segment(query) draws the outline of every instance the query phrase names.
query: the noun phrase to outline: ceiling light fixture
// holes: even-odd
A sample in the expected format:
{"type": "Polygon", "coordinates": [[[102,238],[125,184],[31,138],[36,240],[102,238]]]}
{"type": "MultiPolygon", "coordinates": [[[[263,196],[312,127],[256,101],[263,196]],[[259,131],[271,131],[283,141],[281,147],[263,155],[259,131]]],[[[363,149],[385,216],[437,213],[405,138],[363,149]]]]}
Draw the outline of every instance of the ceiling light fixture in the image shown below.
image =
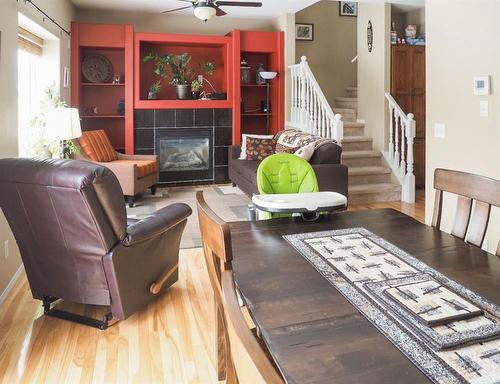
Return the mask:
{"type": "Polygon", "coordinates": [[[210,19],[216,15],[216,10],[214,6],[208,2],[204,1],[199,1],[196,6],[194,10],[194,14],[197,18],[205,21],[205,22],[210,19]]]}

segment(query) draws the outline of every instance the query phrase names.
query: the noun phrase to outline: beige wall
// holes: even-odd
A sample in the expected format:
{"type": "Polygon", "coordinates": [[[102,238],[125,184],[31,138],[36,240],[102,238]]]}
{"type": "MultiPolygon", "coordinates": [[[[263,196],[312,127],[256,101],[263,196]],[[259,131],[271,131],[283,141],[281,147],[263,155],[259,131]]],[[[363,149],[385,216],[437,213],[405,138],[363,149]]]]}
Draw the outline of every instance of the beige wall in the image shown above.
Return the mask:
{"type": "MultiPolygon", "coordinates": [[[[426,173],[428,182],[426,188],[426,221],[430,223],[433,206],[433,173],[436,167],[441,167],[467,171],[495,178],[500,180],[500,44],[497,37],[492,31],[496,30],[500,22],[500,2],[488,0],[474,0],[474,7],[468,0],[426,0],[427,53],[427,123],[426,148],[427,152],[426,173]],[[473,96],[473,76],[490,75],[492,91],[491,96],[473,96]],[[446,123],[446,137],[442,139],[434,137],[434,123],[446,123]],[[489,117],[479,117],[479,100],[489,100],[489,117]],[[451,26],[461,26],[459,35],[451,26]]],[[[500,235],[500,212],[495,208],[487,236],[490,251],[495,251],[500,235]]],[[[448,198],[445,203],[443,222],[445,230],[449,231],[454,214],[454,198],[448,198]]]]}
{"type": "Polygon", "coordinates": [[[78,9],[76,15],[76,20],[80,22],[118,24],[133,24],[136,32],[172,33],[189,34],[224,35],[234,29],[247,30],[274,30],[274,19],[265,20],[232,18],[227,16],[204,22],[191,15],[174,15],[154,13],[145,13],[125,11],[118,11],[108,12],[100,10],[84,9],[78,9]]]}
{"type": "MultiPolygon", "coordinates": [[[[0,63],[0,157],[11,157],[17,155],[17,33],[18,10],[23,13],[52,33],[61,38],[60,44],[61,48],[61,61],[60,65],[61,71],[64,66],[69,66],[70,54],[67,35],[59,35],[59,30],[49,22],[43,22],[42,18],[30,5],[14,0],[2,0],[0,19],[1,42],[0,63]]],[[[21,262],[18,250],[11,232],[3,215],[0,212],[0,294],[2,293],[13,276],[20,266],[21,262]],[[9,240],[10,257],[6,259],[4,252],[4,243],[9,240]]],[[[36,4],[54,18],[67,29],[69,29],[74,9],[69,0],[38,0],[36,4]]],[[[62,97],[69,98],[69,88],[61,90],[62,97]]]]}
{"type": "Polygon", "coordinates": [[[358,119],[365,121],[365,135],[373,137],[374,150],[383,150],[386,142],[388,115],[384,93],[390,90],[390,21],[391,14],[390,5],[373,3],[359,3],[357,39],[358,67],[358,119]],[[367,25],[371,20],[373,31],[373,45],[372,52],[368,52],[367,35],[367,25]]]}
{"type": "Polygon", "coordinates": [[[314,41],[296,41],[295,56],[296,63],[300,62],[300,56],[306,56],[310,66],[330,105],[334,105],[334,98],[346,96],[345,87],[357,86],[357,68],[356,64],[351,63],[351,59],[356,56],[356,40],[357,28],[356,17],[339,17],[339,5],[338,1],[322,0],[296,13],[296,23],[314,23],[314,41]]]}

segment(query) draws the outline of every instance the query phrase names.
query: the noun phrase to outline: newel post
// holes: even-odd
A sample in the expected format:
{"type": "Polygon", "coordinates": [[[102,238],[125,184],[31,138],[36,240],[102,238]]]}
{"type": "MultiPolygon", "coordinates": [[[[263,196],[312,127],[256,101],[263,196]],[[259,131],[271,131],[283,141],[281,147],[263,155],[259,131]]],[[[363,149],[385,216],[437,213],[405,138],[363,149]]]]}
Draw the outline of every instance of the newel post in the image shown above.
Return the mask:
{"type": "Polygon", "coordinates": [[[344,124],[341,114],[336,114],[334,115],[333,128],[333,137],[337,142],[340,145],[342,145],[343,136],[344,124]]]}
{"type": "Polygon", "coordinates": [[[403,184],[402,197],[402,201],[410,203],[415,203],[415,186],[414,163],[414,158],[413,149],[414,139],[416,135],[416,126],[413,114],[409,113],[407,116],[405,130],[407,141],[407,173],[403,177],[404,182],[403,184]]]}
{"type": "Polygon", "coordinates": [[[306,70],[307,60],[306,56],[302,56],[301,58],[300,69],[300,86],[301,90],[300,99],[300,122],[302,127],[305,127],[306,123],[306,70]]]}

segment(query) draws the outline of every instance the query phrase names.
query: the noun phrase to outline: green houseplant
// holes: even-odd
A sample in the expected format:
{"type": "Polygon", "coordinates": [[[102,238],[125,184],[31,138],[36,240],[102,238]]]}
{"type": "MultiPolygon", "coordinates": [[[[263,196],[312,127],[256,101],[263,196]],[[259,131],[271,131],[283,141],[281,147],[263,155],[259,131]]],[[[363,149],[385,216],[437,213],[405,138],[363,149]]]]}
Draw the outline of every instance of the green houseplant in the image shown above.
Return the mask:
{"type": "Polygon", "coordinates": [[[204,74],[209,75],[213,74],[215,67],[212,62],[202,63],[195,67],[194,68],[191,64],[192,55],[185,53],[179,55],[169,54],[160,55],[155,52],[151,52],[151,53],[143,57],[143,62],[153,61],[155,65],[154,73],[163,79],[168,81],[172,85],[176,87],[176,91],[177,99],[188,99],[190,95],[189,91],[193,80],[198,74],[204,74]]]}

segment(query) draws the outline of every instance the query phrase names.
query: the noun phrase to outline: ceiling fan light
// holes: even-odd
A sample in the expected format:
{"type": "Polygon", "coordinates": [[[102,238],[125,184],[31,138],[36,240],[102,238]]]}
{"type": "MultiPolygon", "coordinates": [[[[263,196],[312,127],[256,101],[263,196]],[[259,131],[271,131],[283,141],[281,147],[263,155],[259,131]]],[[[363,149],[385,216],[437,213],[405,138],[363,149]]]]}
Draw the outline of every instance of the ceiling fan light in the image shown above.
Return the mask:
{"type": "Polygon", "coordinates": [[[194,10],[194,14],[197,18],[205,21],[211,19],[216,14],[216,10],[214,7],[207,5],[198,5],[194,10]]]}

